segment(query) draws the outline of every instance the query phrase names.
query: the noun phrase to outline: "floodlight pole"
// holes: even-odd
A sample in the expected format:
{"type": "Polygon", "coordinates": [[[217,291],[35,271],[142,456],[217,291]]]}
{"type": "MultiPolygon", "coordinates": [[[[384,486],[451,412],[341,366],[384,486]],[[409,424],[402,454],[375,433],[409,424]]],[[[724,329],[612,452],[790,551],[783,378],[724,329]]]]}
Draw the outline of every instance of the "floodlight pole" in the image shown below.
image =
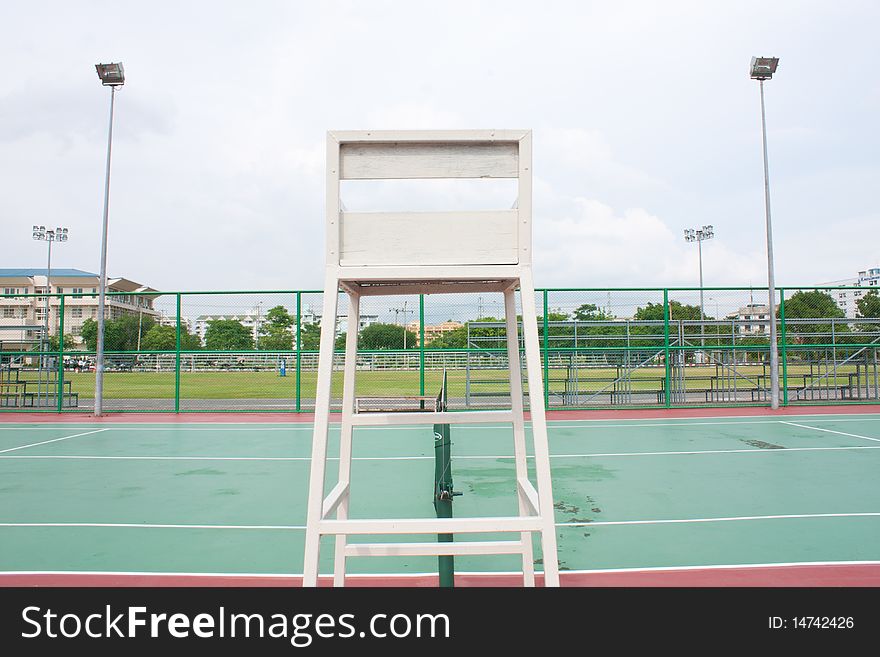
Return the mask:
{"type": "Polygon", "coordinates": [[[49,358],[46,353],[51,351],[50,337],[49,333],[50,327],[49,317],[50,307],[49,295],[51,292],[51,252],[54,235],[52,231],[48,231],[46,235],[48,245],[47,268],[44,325],[43,337],[40,346],[40,370],[38,382],[38,403],[42,405],[42,371],[45,366],[47,379],[46,382],[46,405],[49,406],[49,386],[50,388],[49,358]]]}
{"type": "Polygon", "coordinates": [[[764,79],[759,79],[762,129],[764,180],[767,252],[768,264],[768,310],[770,329],[770,343],[771,409],[779,409],[779,372],[775,298],[776,294],[773,250],[770,197],[767,137],[765,112],[764,91],[764,79]]]}
{"type": "Polygon", "coordinates": [[[110,180],[113,124],[116,86],[112,85],[111,90],[110,115],[109,122],[105,182],[104,207],[103,215],[100,271],[99,282],[98,323],[96,363],[96,383],[94,416],[101,416],[103,408],[104,348],[105,312],[106,283],[107,279],[106,271],[110,180]]]}
{"type": "MultiPolygon", "coordinates": [[[[705,322],[704,301],[703,278],[702,255],[702,238],[698,242],[699,277],[700,297],[700,318],[701,322],[700,326],[701,330],[701,348],[705,348],[705,342],[704,331],[705,327],[704,322],[705,322]]],[[[701,351],[701,365],[705,354],[701,351]]]]}

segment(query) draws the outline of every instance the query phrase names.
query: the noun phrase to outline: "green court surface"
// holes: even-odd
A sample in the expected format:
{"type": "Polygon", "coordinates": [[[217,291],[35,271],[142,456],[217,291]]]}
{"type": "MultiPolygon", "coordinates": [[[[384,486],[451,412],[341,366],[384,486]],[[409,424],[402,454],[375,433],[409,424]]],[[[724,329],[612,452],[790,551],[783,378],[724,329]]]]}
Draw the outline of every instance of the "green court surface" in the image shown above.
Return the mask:
{"type": "MultiPolygon", "coordinates": [[[[553,421],[548,425],[561,570],[568,571],[880,562],[880,414],[553,421]]],[[[312,425],[307,423],[129,423],[41,423],[0,424],[0,573],[46,573],[301,574],[303,545],[312,425]]],[[[432,517],[433,443],[430,427],[355,428],[351,517],[432,517]]],[[[511,427],[498,425],[454,425],[452,429],[454,487],[464,495],[455,499],[455,516],[515,515],[517,511],[511,427]]],[[[436,573],[438,560],[432,557],[349,558],[349,573],[367,575],[436,573]]],[[[516,556],[455,558],[457,572],[519,572],[516,556]]],[[[328,540],[322,550],[321,572],[332,572],[332,548],[328,540]]],[[[331,425],[331,457],[338,442],[338,425],[331,425]]],[[[335,482],[335,461],[330,461],[328,491],[335,482]]],[[[541,570],[540,546],[536,540],[536,569],[541,570]]]]}

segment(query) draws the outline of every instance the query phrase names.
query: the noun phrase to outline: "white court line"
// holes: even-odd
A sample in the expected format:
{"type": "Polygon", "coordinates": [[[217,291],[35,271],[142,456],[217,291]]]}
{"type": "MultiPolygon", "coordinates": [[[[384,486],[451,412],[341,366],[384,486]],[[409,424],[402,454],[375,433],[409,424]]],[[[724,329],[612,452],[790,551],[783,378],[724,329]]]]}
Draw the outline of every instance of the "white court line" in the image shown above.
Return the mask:
{"type": "MultiPolygon", "coordinates": [[[[6,459],[55,460],[97,460],[170,461],[295,461],[310,461],[310,457],[201,456],[125,455],[110,456],[106,455],[14,455],[10,456],[0,456],[0,460],[6,459]]],[[[551,454],[550,459],[608,457],[720,454],[749,454],[799,452],[878,450],[880,446],[844,446],[840,447],[804,447],[772,449],[751,448],[747,449],[676,451],[551,454]]],[[[365,457],[353,457],[352,461],[385,461],[434,460],[434,456],[412,455],[413,456],[365,457]]],[[[454,456],[454,460],[493,460],[506,459],[513,460],[514,455],[466,455],[454,456]]],[[[338,457],[328,457],[328,461],[339,461],[338,457]]],[[[526,458],[533,459],[534,455],[529,454],[526,458]]]]}
{"type": "MultiPolygon", "coordinates": [[[[784,567],[845,566],[871,566],[880,565],[880,561],[871,560],[825,561],[758,563],[636,567],[624,568],[566,570],[559,574],[563,577],[574,574],[591,574],[614,573],[669,571],[717,570],[734,569],[764,569],[784,567]]],[[[216,578],[301,578],[303,573],[248,573],[194,572],[156,571],[90,571],[68,570],[64,571],[52,570],[9,570],[0,572],[0,577],[30,575],[65,575],[136,576],[216,578]]],[[[409,578],[436,576],[437,572],[409,573],[378,573],[346,573],[346,578],[360,579],[409,578]]],[[[499,575],[522,576],[522,571],[460,571],[455,572],[465,575],[495,576],[499,575]]],[[[322,578],[331,578],[333,573],[319,573],[322,578]]],[[[542,572],[539,566],[535,572],[542,572]]]]}
{"type": "Polygon", "coordinates": [[[49,440],[23,445],[7,449],[0,450],[0,454],[2,454],[27,448],[66,440],[77,437],[83,436],[100,432],[107,431],[104,427],[103,429],[99,429],[71,435],[49,440]]]}
{"type": "MultiPolygon", "coordinates": [[[[548,421],[548,429],[589,429],[634,428],[757,425],[785,423],[789,425],[793,423],[775,419],[734,421],[689,421],[686,417],[677,422],[649,422],[651,419],[634,419],[621,424],[590,424],[606,421],[598,419],[590,419],[576,420],[582,424],[556,424],[548,421]]],[[[262,426],[246,423],[208,423],[204,426],[177,426],[171,423],[158,423],[154,425],[122,426],[105,426],[106,430],[153,432],[157,431],[206,432],[229,432],[294,431],[313,432],[312,423],[299,423],[287,426],[262,426]]],[[[826,415],[785,416],[794,418],[809,417],[811,422],[880,422],[880,418],[875,415],[839,417],[830,417],[826,415]]],[[[407,425],[390,427],[356,427],[357,432],[412,431],[424,428],[418,425],[407,425]]],[[[0,426],[0,430],[34,430],[39,431],[78,428],[83,425],[73,425],[30,427],[4,427],[0,426]]],[[[511,427],[507,425],[494,425],[480,424],[470,425],[462,424],[456,426],[461,429],[496,430],[510,431],[511,427]]],[[[337,432],[340,427],[339,423],[331,423],[330,429],[337,432]]],[[[531,422],[526,422],[526,428],[531,430],[531,422]]],[[[738,416],[729,416],[734,419],[738,416]]]]}
{"type": "MultiPolygon", "coordinates": [[[[586,527],[609,526],[641,525],[684,524],[766,520],[833,518],[868,517],[880,517],[880,512],[854,513],[789,514],[781,515],[746,516],[678,519],[634,520],[554,523],[558,527],[586,527]]],[[[61,522],[27,523],[0,522],[0,527],[15,528],[130,528],[153,529],[198,529],[221,530],[305,530],[305,525],[236,525],[186,524],[115,523],[61,522]]]]}
{"type": "Polygon", "coordinates": [[[861,517],[880,517],[880,512],[865,512],[863,513],[832,513],[810,514],[789,514],[754,516],[723,517],[683,519],[643,520],[582,522],[556,523],[556,527],[579,527],[602,526],[633,525],[685,524],[692,523],[707,523],[764,520],[822,518],[861,517]]]}
{"type": "Polygon", "coordinates": [[[810,429],[817,431],[825,432],[863,439],[876,442],[880,442],[880,439],[849,433],[822,428],[809,426],[787,421],[780,421],[780,423],[801,428],[810,429]]]}

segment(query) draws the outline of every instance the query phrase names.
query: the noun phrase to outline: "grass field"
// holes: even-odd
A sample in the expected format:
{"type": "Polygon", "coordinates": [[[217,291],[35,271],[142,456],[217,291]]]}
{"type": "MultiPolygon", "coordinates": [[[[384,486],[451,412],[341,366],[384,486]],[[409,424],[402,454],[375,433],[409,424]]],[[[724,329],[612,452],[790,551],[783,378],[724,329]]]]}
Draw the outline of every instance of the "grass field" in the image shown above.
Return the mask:
{"type": "MultiPolygon", "coordinates": [[[[282,377],[271,371],[180,372],[180,394],[182,399],[282,399],[295,397],[297,384],[295,372],[288,370],[288,376],[282,377]]],[[[175,374],[171,372],[106,372],[105,377],[105,397],[119,399],[141,399],[174,398],[175,374]]],[[[395,396],[419,394],[419,371],[384,371],[358,371],[356,394],[363,396],[395,396]]],[[[593,392],[608,388],[618,373],[615,368],[581,368],[577,370],[578,387],[581,392],[593,392]]],[[[474,392],[507,392],[507,370],[475,370],[471,374],[474,392]]],[[[665,374],[663,367],[645,367],[632,372],[632,391],[658,391],[665,374]]],[[[688,367],[684,369],[686,388],[693,390],[706,389],[717,370],[713,367],[688,367]]],[[[64,376],[80,399],[93,399],[95,374],[66,372],[64,376]]],[[[747,390],[757,387],[758,377],[765,372],[761,366],[740,366],[736,384],[738,389],[747,390]]],[[[821,381],[823,385],[845,385],[849,383],[849,375],[855,373],[855,366],[840,366],[836,376],[830,375],[821,381]]],[[[464,396],[466,373],[462,370],[449,371],[450,395],[464,396]]],[[[303,397],[313,398],[316,385],[316,372],[302,372],[301,392],[303,397]]],[[[788,368],[789,386],[802,385],[809,370],[807,366],[792,365],[788,368]]],[[[568,372],[564,369],[552,369],[549,374],[551,391],[561,391],[568,372]]],[[[429,395],[439,387],[442,372],[430,369],[425,374],[425,390],[429,395]]],[[[335,372],[333,383],[333,395],[341,396],[342,380],[341,372],[335,372]]]]}

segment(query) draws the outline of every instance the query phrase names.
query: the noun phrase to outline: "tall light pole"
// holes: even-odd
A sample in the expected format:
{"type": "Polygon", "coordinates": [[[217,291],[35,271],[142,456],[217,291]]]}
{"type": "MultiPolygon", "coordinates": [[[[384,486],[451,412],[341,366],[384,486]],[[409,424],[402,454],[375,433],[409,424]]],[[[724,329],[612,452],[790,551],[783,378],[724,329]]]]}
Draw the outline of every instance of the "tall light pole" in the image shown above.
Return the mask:
{"type": "Polygon", "coordinates": [[[712,225],[705,225],[700,229],[685,229],[684,234],[686,242],[695,242],[698,244],[699,264],[700,309],[701,329],[701,347],[705,347],[705,328],[704,324],[705,320],[704,303],[703,277],[702,258],[702,241],[708,240],[714,238],[714,229],[712,225]]]}
{"type": "Polygon", "coordinates": [[[119,63],[97,64],[96,70],[104,86],[109,86],[111,90],[107,154],[106,161],[105,188],[102,233],[99,290],[97,347],[96,360],[96,383],[94,416],[102,415],[103,397],[104,349],[106,280],[107,239],[109,207],[110,172],[115,95],[116,89],[125,83],[123,64],[119,63]]]}
{"type": "Polygon", "coordinates": [[[413,310],[407,310],[408,301],[404,301],[402,308],[390,308],[389,311],[395,313],[395,324],[399,324],[399,315],[403,313],[403,326],[404,330],[403,339],[403,349],[406,350],[407,334],[407,315],[416,312],[413,310]]]}
{"type": "Polygon", "coordinates": [[[768,310],[770,329],[771,409],[779,409],[779,373],[775,294],[776,296],[773,250],[771,217],[767,138],[764,96],[764,81],[772,78],[778,66],[779,58],[767,57],[752,57],[750,68],[750,78],[759,81],[760,94],[763,152],[764,184],[767,254],[768,262],[768,310]]]}
{"type": "MultiPolygon", "coordinates": [[[[42,371],[44,364],[44,351],[51,351],[48,344],[50,339],[49,331],[50,327],[49,317],[50,309],[51,279],[51,259],[52,243],[56,241],[65,243],[68,239],[68,229],[64,227],[58,227],[54,230],[48,230],[42,225],[33,225],[32,236],[34,240],[46,241],[48,246],[44,318],[44,325],[43,336],[40,342],[40,373],[38,381],[38,399],[42,399],[42,371]]],[[[47,366],[46,398],[48,406],[49,382],[48,363],[47,366]]]]}

